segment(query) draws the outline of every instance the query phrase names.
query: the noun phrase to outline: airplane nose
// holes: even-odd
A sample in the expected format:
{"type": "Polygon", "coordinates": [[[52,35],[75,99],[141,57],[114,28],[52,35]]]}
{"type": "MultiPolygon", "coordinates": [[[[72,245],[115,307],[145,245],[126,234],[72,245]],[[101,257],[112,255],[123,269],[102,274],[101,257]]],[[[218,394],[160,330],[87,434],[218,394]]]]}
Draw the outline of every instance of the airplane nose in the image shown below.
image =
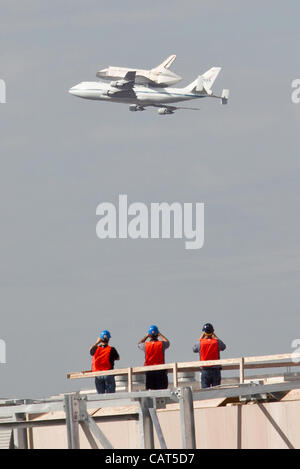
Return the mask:
{"type": "Polygon", "coordinates": [[[75,86],[69,89],[69,93],[72,95],[78,96],[79,91],[77,87],[75,86]]]}

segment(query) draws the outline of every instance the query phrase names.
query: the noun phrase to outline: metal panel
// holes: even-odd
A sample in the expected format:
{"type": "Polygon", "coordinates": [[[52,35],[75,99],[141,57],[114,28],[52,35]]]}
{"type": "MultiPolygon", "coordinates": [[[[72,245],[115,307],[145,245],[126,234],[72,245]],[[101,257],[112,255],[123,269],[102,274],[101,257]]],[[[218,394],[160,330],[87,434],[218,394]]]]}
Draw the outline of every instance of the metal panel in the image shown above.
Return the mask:
{"type": "MultiPolygon", "coordinates": [[[[12,439],[12,428],[10,427],[5,428],[4,426],[0,428],[0,449],[8,449],[12,439]]],[[[12,415],[5,415],[1,417],[0,418],[0,424],[3,423],[7,423],[12,422],[12,415]]]]}
{"type": "Polygon", "coordinates": [[[0,430],[0,450],[5,449],[9,449],[11,448],[12,438],[12,429],[9,429],[5,430],[0,430]]]}

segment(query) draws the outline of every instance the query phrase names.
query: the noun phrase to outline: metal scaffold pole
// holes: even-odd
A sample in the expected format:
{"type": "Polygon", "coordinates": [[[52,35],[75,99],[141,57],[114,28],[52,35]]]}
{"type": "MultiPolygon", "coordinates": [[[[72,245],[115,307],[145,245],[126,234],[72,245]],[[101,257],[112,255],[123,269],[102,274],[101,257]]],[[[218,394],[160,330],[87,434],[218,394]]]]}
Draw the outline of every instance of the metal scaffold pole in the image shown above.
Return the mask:
{"type": "Polygon", "coordinates": [[[68,441],[68,449],[80,449],[79,428],[79,397],[77,393],[73,394],[65,394],[64,399],[64,404],[66,416],[66,422],[68,441]]]}
{"type": "Polygon", "coordinates": [[[182,436],[182,445],[183,449],[196,449],[195,430],[194,414],[193,401],[193,396],[192,391],[190,387],[186,387],[181,390],[180,401],[181,428],[182,436]]]}
{"type": "Polygon", "coordinates": [[[140,409],[141,407],[140,417],[141,421],[140,421],[142,437],[142,445],[144,449],[154,449],[154,441],[153,424],[149,408],[153,408],[153,403],[152,399],[148,398],[142,398],[140,401],[140,409]]]}

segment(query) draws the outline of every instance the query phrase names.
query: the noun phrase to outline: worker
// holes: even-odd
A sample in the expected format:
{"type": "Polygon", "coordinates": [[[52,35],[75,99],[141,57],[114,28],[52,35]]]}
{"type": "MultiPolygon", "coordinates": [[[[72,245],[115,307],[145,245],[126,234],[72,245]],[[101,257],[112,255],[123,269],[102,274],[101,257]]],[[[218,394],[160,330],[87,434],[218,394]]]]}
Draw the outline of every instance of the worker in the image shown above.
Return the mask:
{"type": "MultiPolygon", "coordinates": [[[[120,359],[119,355],[117,351],[114,347],[109,346],[109,342],[111,335],[108,330],[103,330],[95,344],[90,348],[90,354],[92,357],[92,372],[99,371],[112,370],[114,367],[114,361],[120,359]]],[[[96,389],[99,394],[108,393],[115,393],[115,378],[112,374],[111,376],[107,375],[108,376],[99,376],[95,377],[95,383],[96,389]]]]}
{"type": "MultiPolygon", "coordinates": [[[[170,343],[168,339],[160,333],[157,326],[153,325],[149,327],[148,332],[138,343],[138,348],[145,352],[145,361],[144,366],[160,365],[165,363],[165,350],[169,347],[170,343]]],[[[154,371],[150,371],[146,373],[146,390],[153,389],[168,389],[168,376],[166,370],[156,370],[154,371]]]]}
{"type": "MultiPolygon", "coordinates": [[[[198,353],[200,357],[200,361],[211,360],[220,360],[220,352],[225,350],[226,346],[215,334],[213,325],[209,323],[205,323],[203,327],[201,336],[198,342],[193,346],[193,352],[198,353]]],[[[207,388],[213,386],[217,386],[221,384],[221,368],[220,364],[215,366],[211,366],[201,367],[201,388],[207,388]]]]}

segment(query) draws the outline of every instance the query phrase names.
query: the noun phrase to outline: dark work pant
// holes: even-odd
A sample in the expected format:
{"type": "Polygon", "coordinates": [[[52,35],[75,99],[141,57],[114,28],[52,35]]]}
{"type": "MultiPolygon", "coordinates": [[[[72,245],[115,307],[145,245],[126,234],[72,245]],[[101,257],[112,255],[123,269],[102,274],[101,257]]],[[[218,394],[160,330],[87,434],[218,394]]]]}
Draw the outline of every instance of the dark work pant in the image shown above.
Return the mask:
{"type": "Polygon", "coordinates": [[[146,373],[146,390],[168,389],[168,376],[166,371],[164,370],[157,370],[153,371],[150,371],[146,373]]]}
{"type": "Polygon", "coordinates": [[[217,368],[202,368],[201,373],[201,388],[207,388],[213,386],[217,386],[221,384],[221,370],[217,368]]]}
{"type": "Polygon", "coordinates": [[[108,393],[114,393],[115,391],[115,377],[113,376],[97,376],[99,377],[95,377],[95,383],[96,389],[99,394],[108,393]]]}

